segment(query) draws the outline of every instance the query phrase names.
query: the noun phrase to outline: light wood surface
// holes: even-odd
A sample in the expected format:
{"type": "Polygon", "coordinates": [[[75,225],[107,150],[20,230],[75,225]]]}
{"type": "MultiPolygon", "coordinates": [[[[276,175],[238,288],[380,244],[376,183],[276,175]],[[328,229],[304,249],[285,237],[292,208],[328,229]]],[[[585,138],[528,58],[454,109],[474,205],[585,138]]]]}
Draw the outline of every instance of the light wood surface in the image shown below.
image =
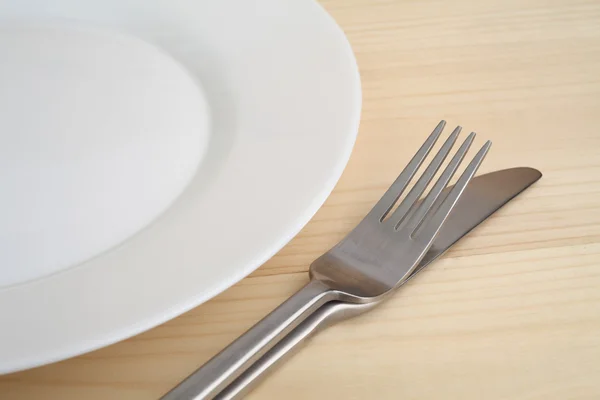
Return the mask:
{"type": "Polygon", "coordinates": [[[481,171],[517,166],[535,166],[545,174],[540,182],[485,223],[380,308],[322,332],[256,390],[250,399],[308,399],[331,398],[358,399],[600,399],[600,3],[596,0],[380,0],[326,0],[322,3],[344,29],[356,54],[361,72],[364,95],[360,133],[350,162],[331,197],[304,230],[275,257],[242,282],[211,301],[174,320],[125,342],[67,361],[0,378],[0,399],[156,399],[304,284],[309,263],[345,235],[379,197],[431,129],[442,118],[480,133],[480,140],[491,138],[495,144],[481,171]]]}

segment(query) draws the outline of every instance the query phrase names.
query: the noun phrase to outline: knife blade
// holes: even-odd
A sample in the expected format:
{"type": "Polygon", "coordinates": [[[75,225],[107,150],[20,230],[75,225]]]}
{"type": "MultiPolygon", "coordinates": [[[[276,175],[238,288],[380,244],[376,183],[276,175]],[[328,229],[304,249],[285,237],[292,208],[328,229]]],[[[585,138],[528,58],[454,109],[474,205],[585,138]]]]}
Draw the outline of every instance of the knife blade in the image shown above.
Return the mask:
{"type": "MultiPolygon", "coordinates": [[[[442,227],[431,248],[407,280],[408,281],[439,257],[455,243],[484,221],[491,215],[542,177],[541,172],[535,169],[526,167],[520,167],[497,171],[476,177],[470,182],[458,203],[446,222],[442,227]]],[[[372,308],[375,304],[353,304],[341,302],[331,302],[324,305],[279,342],[225,389],[214,398],[221,400],[241,399],[280,362],[296,347],[322,328],[333,323],[362,313],[372,308]]],[[[450,192],[451,187],[445,190],[450,192]]]]}

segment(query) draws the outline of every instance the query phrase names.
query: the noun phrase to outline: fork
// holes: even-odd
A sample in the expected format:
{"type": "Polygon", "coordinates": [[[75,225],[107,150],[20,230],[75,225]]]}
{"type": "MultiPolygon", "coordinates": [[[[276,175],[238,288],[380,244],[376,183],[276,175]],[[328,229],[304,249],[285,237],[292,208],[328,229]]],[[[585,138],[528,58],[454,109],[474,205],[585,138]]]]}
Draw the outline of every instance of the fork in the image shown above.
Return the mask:
{"type": "Polygon", "coordinates": [[[270,349],[282,338],[324,304],[333,301],[362,304],[378,303],[406,281],[429,249],[440,229],[484,159],[492,144],[488,140],[476,154],[457,181],[452,190],[445,196],[440,196],[463,160],[475,137],[474,131],[465,139],[422,202],[417,206],[417,202],[429,185],[449,154],[459,135],[461,127],[454,129],[405,198],[392,210],[404,192],[440,136],[445,126],[445,121],[441,121],[391,186],[361,222],[341,241],[310,265],[310,280],[306,285],[259,322],[165,395],[162,400],[212,399],[270,349]]]}

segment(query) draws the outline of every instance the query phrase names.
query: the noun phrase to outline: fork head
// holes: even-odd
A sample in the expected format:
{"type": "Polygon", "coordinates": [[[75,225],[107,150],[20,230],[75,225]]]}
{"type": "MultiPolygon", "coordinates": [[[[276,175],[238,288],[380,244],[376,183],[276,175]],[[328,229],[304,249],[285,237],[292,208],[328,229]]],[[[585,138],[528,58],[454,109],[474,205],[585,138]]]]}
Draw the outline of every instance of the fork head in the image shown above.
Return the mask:
{"type": "Polygon", "coordinates": [[[372,302],[387,294],[405,281],[429,249],[443,224],[485,157],[491,145],[489,141],[478,151],[447,196],[440,196],[463,160],[475,137],[475,133],[471,133],[464,141],[426,196],[420,203],[418,201],[449,154],[462,128],[457,127],[450,135],[412,188],[394,211],[392,209],[406,189],[444,129],[445,121],[441,121],[402,172],[365,218],[339,243],[312,263],[310,268],[311,278],[323,281],[331,288],[339,292],[343,300],[358,302],[372,302]]]}

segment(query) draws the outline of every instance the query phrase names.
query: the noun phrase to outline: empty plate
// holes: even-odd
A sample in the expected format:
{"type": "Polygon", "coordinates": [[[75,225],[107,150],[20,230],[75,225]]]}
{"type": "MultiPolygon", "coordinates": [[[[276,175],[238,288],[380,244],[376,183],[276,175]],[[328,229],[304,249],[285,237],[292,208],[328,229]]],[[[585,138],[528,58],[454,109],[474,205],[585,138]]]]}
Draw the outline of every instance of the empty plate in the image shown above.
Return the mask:
{"type": "Polygon", "coordinates": [[[326,199],[344,169],[357,134],[361,102],[360,81],[354,56],[341,30],[320,6],[311,0],[225,0],[221,1],[167,0],[96,0],[24,0],[0,3],[0,127],[1,148],[0,251],[0,374],[60,360],[122,340],[166,321],[206,301],[248,275],[281,248],[304,226],[326,199]]]}

